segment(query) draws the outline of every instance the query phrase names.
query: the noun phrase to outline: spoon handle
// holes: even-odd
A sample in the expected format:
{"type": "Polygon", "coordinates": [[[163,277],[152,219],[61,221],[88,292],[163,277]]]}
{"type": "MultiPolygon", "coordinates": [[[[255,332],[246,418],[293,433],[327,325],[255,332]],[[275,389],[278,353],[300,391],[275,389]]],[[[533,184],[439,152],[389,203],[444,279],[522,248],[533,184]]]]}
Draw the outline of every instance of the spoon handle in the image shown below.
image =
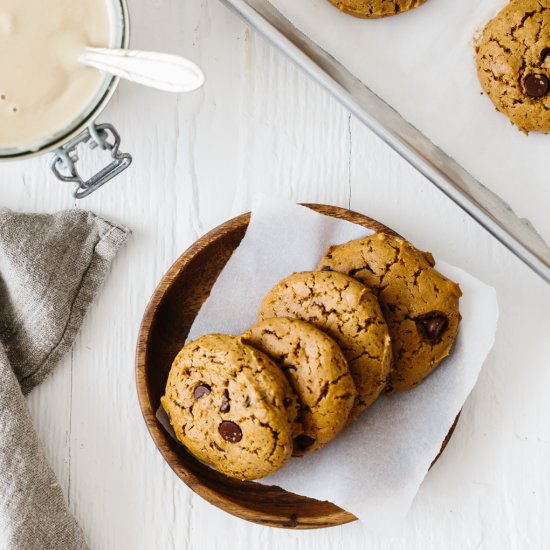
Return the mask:
{"type": "Polygon", "coordinates": [[[170,92],[187,92],[192,91],[202,86],[205,80],[202,70],[194,63],[183,57],[161,53],[122,49],[108,49],[87,47],[79,58],[79,62],[136,83],[170,92]]]}

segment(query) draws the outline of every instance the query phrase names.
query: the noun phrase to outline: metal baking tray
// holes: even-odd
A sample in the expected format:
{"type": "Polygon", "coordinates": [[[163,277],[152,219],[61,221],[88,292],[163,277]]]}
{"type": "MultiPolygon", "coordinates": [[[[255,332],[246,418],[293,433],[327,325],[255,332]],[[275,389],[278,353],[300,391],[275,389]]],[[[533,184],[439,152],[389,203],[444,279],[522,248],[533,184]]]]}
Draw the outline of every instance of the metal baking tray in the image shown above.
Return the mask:
{"type": "Polygon", "coordinates": [[[549,284],[550,282],[550,249],[528,220],[520,219],[500,197],[488,189],[441,149],[434,144],[387,103],[375,94],[346,68],[294,26],[267,0],[219,0],[235,12],[249,25],[279,49],[298,66],[328,91],[381,139],[419,171],[442,192],[472,217],[500,242],[549,284]]]}

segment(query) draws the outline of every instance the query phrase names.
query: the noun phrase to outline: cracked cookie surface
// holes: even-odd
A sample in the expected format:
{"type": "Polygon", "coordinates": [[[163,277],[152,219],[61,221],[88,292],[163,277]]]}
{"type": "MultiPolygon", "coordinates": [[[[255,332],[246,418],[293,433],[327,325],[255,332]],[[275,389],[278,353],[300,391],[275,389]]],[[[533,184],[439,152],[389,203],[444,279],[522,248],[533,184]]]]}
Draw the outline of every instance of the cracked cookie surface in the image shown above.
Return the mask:
{"type": "Polygon", "coordinates": [[[178,440],[185,445],[192,454],[227,475],[242,480],[258,479],[281,468],[290,457],[293,449],[293,439],[299,432],[299,427],[296,423],[299,407],[297,398],[280,369],[264,354],[242,343],[240,337],[221,335],[206,335],[184,346],[173,362],[167,382],[165,395],[160,399],[178,440]]]}
{"type": "Polygon", "coordinates": [[[285,374],[301,403],[300,421],[304,432],[295,439],[293,456],[302,456],[320,448],[333,439],[346,424],[357,393],[346,359],[335,341],[326,334],[309,323],[300,320],[282,317],[265,320],[246,331],[242,337],[244,342],[267,354],[281,369],[285,374]]]}
{"type": "Polygon", "coordinates": [[[339,273],[329,272],[305,272],[293,274],[277,284],[263,300],[258,316],[258,322],[275,317],[284,317],[297,318],[312,324],[326,333],[337,342],[348,362],[349,368],[357,389],[357,395],[349,418],[356,418],[358,414],[372,404],[385,387],[392,363],[392,352],[388,329],[376,297],[362,284],[351,277],[339,273]]]}
{"type": "Polygon", "coordinates": [[[445,277],[434,269],[435,262],[431,254],[419,251],[404,239],[381,233],[376,233],[372,236],[329,248],[318,265],[318,269],[346,273],[361,281],[377,295],[388,325],[392,342],[395,365],[391,375],[390,385],[394,390],[405,391],[414,387],[430,374],[449,353],[457,334],[460,320],[459,299],[462,294],[458,285],[445,277]]]}
{"type": "Polygon", "coordinates": [[[482,88],[498,110],[507,115],[511,122],[524,132],[535,131],[550,133],[550,0],[512,0],[485,28],[481,38],[476,45],[477,71],[482,88]]]}
{"type": "Polygon", "coordinates": [[[406,11],[413,9],[423,4],[426,0],[329,0],[332,4],[336,6],[339,10],[360,18],[377,18],[394,15],[406,11]]]}

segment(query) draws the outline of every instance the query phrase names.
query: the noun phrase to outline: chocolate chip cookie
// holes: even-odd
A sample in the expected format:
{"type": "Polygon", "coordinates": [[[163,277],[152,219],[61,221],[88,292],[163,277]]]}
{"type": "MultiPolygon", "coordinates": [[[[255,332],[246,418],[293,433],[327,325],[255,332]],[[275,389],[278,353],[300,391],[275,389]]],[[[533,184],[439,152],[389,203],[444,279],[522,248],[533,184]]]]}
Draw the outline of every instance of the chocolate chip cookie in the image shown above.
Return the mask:
{"type": "Polygon", "coordinates": [[[512,0],[485,28],[480,41],[476,44],[478,76],[482,87],[497,109],[509,117],[512,123],[525,133],[532,131],[550,133],[550,0],[512,0]]]}
{"type": "Polygon", "coordinates": [[[264,299],[259,310],[258,320],[262,321],[274,317],[284,317],[297,318],[312,324],[325,332],[335,340],[342,350],[348,362],[349,368],[357,389],[357,395],[349,418],[356,418],[360,412],[372,404],[385,387],[392,363],[392,352],[388,329],[376,297],[362,284],[349,276],[332,272],[304,272],[294,274],[277,284],[264,299]]]}
{"type": "Polygon", "coordinates": [[[416,8],[427,0],[328,0],[340,10],[357,17],[364,18],[378,18],[393,15],[416,8]]]}
{"type": "Polygon", "coordinates": [[[294,438],[299,427],[295,422],[299,409],[297,397],[280,369],[263,353],[242,343],[239,337],[220,335],[207,335],[187,344],[176,357],[169,374],[165,394],[161,400],[178,440],[185,445],[192,454],[229,476],[242,480],[258,479],[277,470],[285,464],[292,454],[294,438]]]}
{"type": "Polygon", "coordinates": [[[243,334],[243,341],[267,354],[281,369],[285,374],[301,403],[300,421],[304,432],[294,439],[294,456],[300,456],[318,449],[328,443],[339,433],[346,423],[355,400],[357,392],[344,355],[334,340],[312,325],[300,320],[281,317],[266,320],[256,325],[243,334]]]}
{"type": "Polygon", "coordinates": [[[460,321],[459,299],[462,294],[459,286],[434,269],[435,262],[431,254],[419,251],[404,239],[377,232],[372,236],[329,248],[318,265],[317,269],[345,273],[361,281],[377,295],[390,331],[395,362],[390,384],[394,390],[405,391],[414,387],[433,371],[443,358],[449,354],[457,333],[460,321]]]}

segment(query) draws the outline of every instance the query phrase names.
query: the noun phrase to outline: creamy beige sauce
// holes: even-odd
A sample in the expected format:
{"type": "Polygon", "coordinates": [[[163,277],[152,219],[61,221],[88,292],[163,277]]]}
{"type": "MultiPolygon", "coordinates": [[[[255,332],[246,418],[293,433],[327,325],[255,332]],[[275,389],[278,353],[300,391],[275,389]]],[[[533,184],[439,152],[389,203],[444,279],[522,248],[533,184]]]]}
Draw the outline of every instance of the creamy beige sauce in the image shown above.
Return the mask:
{"type": "Polygon", "coordinates": [[[111,28],[108,0],[0,0],[0,148],[36,148],[53,135],[69,127],[86,109],[96,97],[105,77],[100,71],[82,66],[76,61],[84,46],[109,47],[111,28]]]}

